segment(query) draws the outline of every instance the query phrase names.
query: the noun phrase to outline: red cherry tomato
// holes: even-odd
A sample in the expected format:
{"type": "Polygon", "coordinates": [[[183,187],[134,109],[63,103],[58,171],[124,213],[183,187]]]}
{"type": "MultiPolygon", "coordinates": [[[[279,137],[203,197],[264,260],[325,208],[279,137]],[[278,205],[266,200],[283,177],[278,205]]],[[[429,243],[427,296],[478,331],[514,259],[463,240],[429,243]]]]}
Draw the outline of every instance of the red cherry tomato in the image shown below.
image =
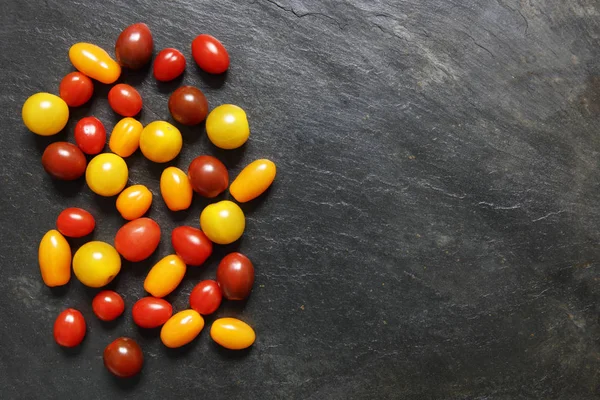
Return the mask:
{"type": "Polygon", "coordinates": [[[190,305],[194,310],[203,315],[208,315],[214,313],[218,308],[222,299],[222,292],[217,282],[213,280],[204,280],[197,284],[192,291],[190,295],[190,305]]]}
{"type": "Polygon", "coordinates": [[[94,298],[92,302],[92,309],[98,318],[103,321],[111,321],[119,317],[124,312],[125,306],[124,301],[120,295],[114,291],[110,290],[105,290],[98,293],[94,298]]]}
{"type": "Polygon", "coordinates": [[[212,36],[205,34],[201,34],[194,39],[192,43],[192,56],[200,68],[209,73],[216,74],[221,74],[227,70],[230,62],[228,53],[222,43],[212,36]]]}
{"type": "Polygon", "coordinates": [[[133,376],[141,371],[143,364],[143,353],[140,347],[135,340],[129,338],[121,337],[112,342],[105,348],[103,356],[105,367],[117,377],[125,378],[133,376]]]}
{"type": "Polygon", "coordinates": [[[188,177],[193,190],[200,194],[201,196],[209,198],[214,198],[227,189],[229,182],[228,172],[224,164],[215,157],[203,155],[195,158],[190,164],[188,171],[188,177]]]}
{"type": "Polygon", "coordinates": [[[163,325],[172,316],[173,310],[170,303],[163,299],[151,297],[146,297],[137,301],[132,308],[132,314],[135,324],[142,328],[152,329],[163,325]]]}
{"type": "Polygon", "coordinates": [[[127,260],[133,262],[141,261],[149,257],[156,249],[160,241],[161,232],[159,225],[153,220],[145,217],[136,219],[127,223],[120,228],[115,237],[115,249],[127,260]]]}
{"type": "Polygon", "coordinates": [[[188,226],[181,226],[176,228],[172,232],[172,245],[177,255],[181,257],[185,264],[192,266],[199,266],[205,262],[206,260],[212,253],[213,248],[212,243],[201,230],[188,226]]]}
{"type": "Polygon", "coordinates": [[[143,103],[140,95],[135,88],[126,84],[117,84],[109,91],[108,98],[109,104],[114,111],[118,114],[125,117],[132,117],[136,115],[141,111],[143,103]]]}
{"type": "Polygon", "coordinates": [[[93,94],[94,89],[92,80],[88,77],[80,72],[73,72],[66,75],[61,81],[59,87],[59,96],[71,107],[78,107],[89,101],[93,94]]]}
{"type": "Polygon", "coordinates": [[[160,81],[169,81],[174,79],[181,75],[184,71],[186,66],[186,60],[183,54],[175,48],[166,48],[159,52],[154,62],[153,71],[155,78],[160,81]]]}
{"type": "Polygon", "coordinates": [[[80,344],[84,339],[86,331],[86,323],[84,317],[79,311],[72,308],[68,308],[59,314],[55,321],[53,332],[55,341],[60,345],[64,347],[74,347],[80,344]]]}
{"type": "Polygon", "coordinates": [[[90,155],[94,155],[99,153],[103,150],[106,143],[106,131],[104,126],[100,120],[94,117],[85,117],[78,121],[75,127],[74,132],[75,141],[80,149],[85,153],[90,155]]]}
{"type": "Polygon", "coordinates": [[[57,228],[64,236],[77,238],[85,236],[91,233],[95,227],[95,220],[92,214],[85,210],[84,209],[72,207],[64,210],[58,216],[56,223],[57,228]]]}
{"type": "Polygon", "coordinates": [[[247,257],[240,253],[236,252],[229,254],[222,259],[217,270],[217,280],[222,290],[224,297],[230,300],[243,300],[250,294],[254,281],[254,268],[252,263],[247,257]]]}
{"type": "Polygon", "coordinates": [[[82,151],[76,146],[67,142],[54,142],[47,146],[42,157],[42,164],[47,173],[56,179],[65,180],[73,180],[79,178],[85,173],[87,161],[82,151]]]}

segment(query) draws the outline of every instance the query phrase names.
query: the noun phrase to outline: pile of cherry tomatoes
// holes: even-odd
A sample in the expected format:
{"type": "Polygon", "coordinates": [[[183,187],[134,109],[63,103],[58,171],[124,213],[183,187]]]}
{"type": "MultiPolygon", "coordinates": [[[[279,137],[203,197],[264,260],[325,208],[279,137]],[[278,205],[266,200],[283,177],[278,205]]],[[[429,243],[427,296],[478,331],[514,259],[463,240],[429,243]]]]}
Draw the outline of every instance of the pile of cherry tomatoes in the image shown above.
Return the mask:
{"type": "MultiPolygon", "coordinates": [[[[88,287],[101,288],[110,283],[120,271],[122,258],[131,262],[140,262],[151,256],[161,241],[161,228],[155,221],[144,216],[153,203],[153,195],[146,186],[138,184],[127,187],[129,172],[125,160],[139,149],[146,158],[157,163],[168,163],[179,154],[183,144],[181,134],[177,127],[165,121],[154,121],[144,127],[135,117],[143,107],[142,97],[133,86],[121,83],[112,86],[108,94],[108,101],[112,109],[123,118],[114,127],[108,141],[110,152],[103,152],[107,141],[106,129],[100,120],[92,116],[82,118],[74,128],[74,143],[55,142],[47,146],[42,157],[42,166],[53,179],[74,180],[84,176],[90,190],[101,196],[116,197],[116,209],[127,222],[116,233],[114,245],[99,241],[89,241],[78,248],[73,256],[67,238],[87,237],[97,227],[94,215],[80,208],[67,208],[58,215],[55,229],[48,231],[40,242],[38,256],[42,280],[49,288],[69,283],[72,271],[79,281],[88,287]]],[[[190,308],[174,314],[171,304],[163,299],[178,287],[188,268],[202,265],[212,253],[214,245],[231,244],[241,237],[245,228],[245,215],[236,202],[224,200],[206,206],[199,217],[200,229],[190,226],[179,226],[170,233],[173,252],[156,263],[147,274],[143,287],[150,296],[139,299],[132,307],[133,320],[141,329],[161,328],[160,337],[164,345],[171,348],[183,346],[195,339],[204,327],[203,315],[215,313],[224,297],[229,300],[245,300],[250,294],[254,281],[253,263],[241,253],[230,253],[221,260],[216,273],[216,279],[199,282],[190,293],[190,308]]],[[[48,93],[36,93],[23,104],[22,115],[25,125],[37,135],[52,136],[65,127],[69,117],[69,107],[78,107],[89,101],[94,91],[92,79],[111,85],[121,76],[121,68],[139,69],[151,61],[153,53],[153,37],[147,25],[138,22],[126,28],[117,39],[115,49],[116,62],[100,47],[87,43],[76,43],[69,49],[69,59],[78,71],[67,74],[59,85],[59,96],[48,93]]],[[[194,192],[206,198],[214,198],[228,189],[234,200],[241,203],[255,199],[268,189],[276,175],[275,163],[265,159],[256,160],[245,167],[231,184],[226,166],[214,156],[200,155],[191,162],[186,172],[174,166],[165,168],[160,178],[160,193],[167,207],[173,211],[185,210],[191,206],[194,192]]],[[[214,145],[223,149],[236,149],[249,139],[250,130],[244,109],[231,104],[220,105],[209,112],[208,101],[200,89],[183,85],[171,94],[168,107],[173,119],[182,125],[196,125],[205,120],[207,135],[214,145]]],[[[138,374],[143,364],[143,351],[133,339],[120,337],[108,344],[104,352],[104,362],[107,369],[120,378],[138,374]]],[[[211,35],[198,35],[191,44],[192,56],[200,68],[211,74],[221,74],[229,68],[229,56],[224,46],[211,35]]],[[[214,341],[228,349],[237,350],[251,346],[255,339],[254,329],[236,318],[220,318],[212,324],[210,334],[214,341]]],[[[54,339],[60,346],[77,347],[86,335],[86,322],[81,312],[69,307],[58,315],[54,325],[54,339]]],[[[173,80],[182,74],[186,67],[186,58],[178,49],[168,48],[159,52],[153,63],[153,76],[160,81],[173,80]]],[[[126,303],[119,294],[110,290],[101,290],[92,301],[93,312],[101,321],[113,321],[123,314],[126,303]]]]}

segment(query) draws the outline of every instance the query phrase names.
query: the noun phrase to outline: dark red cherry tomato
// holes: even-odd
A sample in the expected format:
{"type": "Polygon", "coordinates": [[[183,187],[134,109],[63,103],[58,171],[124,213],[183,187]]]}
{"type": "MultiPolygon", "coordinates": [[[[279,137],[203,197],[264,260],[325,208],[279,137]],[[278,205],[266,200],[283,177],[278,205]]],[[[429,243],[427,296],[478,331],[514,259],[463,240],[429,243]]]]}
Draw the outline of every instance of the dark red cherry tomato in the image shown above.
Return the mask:
{"type": "Polygon", "coordinates": [[[186,60],[182,53],[176,49],[172,48],[167,48],[159,52],[154,61],[153,72],[156,79],[160,81],[170,81],[178,77],[184,72],[186,65],[186,60]]]}
{"type": "Polygon", "coordinates": [[[117,293],[111,290],[103,290],[95,296],[92,302],[92,309],[98,318],[103,321],[111,321],[116,319],[124,312],[125,306],[123,298],[117,293]]]}
{"type": "Polygon", "coordinates": [[[60,345],[64,347],[74,347],[80,344],[84,339],[86,331],[86,323],[84,317],[79,311],[72,308],[68,308],[59,314],[55,321],[53,332],[55,341],[60,345]]]}
{"type": "Polygon", "coordinates": [[[235,252],[229,254],[222,259],[217,270],[217,280],[225,297],[230,300],[243,300],[250,294],[254,281],[254,268],[252,263],[247,257],[240,253],[235,252]]]}
{"type": "Polygon", "coordinates": [[[57,228],[64,236],[78,238],[88,235],[95,229],[95,220],[92,214],[85,210],[84,209],[72,207],[64,210],[58,216],[56,223],[57,228]]]}
{"type": "Polygon", "coordinates": [[[193,266],[199,266],[205,262],[208,257],[212,254],[213,247],[212,243],[203,232],[199,229],[188,226],[182,226],[175,228],[172,232],[172,245],[177,255],[183,260],[186,265],[193,266]]]}
{"type": "Polygon", "coordinates": [[[90,155],[94,155],[99,153],[103,150],[106,143],[106,131],[104,126],[100,120],[94,117],[85,117],[78,121],[75,127],[74,132],[75,141],[80,149],[85,153],[90,155]]]}
{"type": "Polygon", "coordinates": [[[54,178],[62,180],[73,180],[79,178],[85,173],[87,163],[84,153],[76,146],[67,142],[54,142],[47,146],[42,157],[42,164],[47,173],[54,178]]]}
{"type": "Polygon", "coordinates": [[[208,315],[214,313],[218,308],[222,299],[222,292],[217,282],[213,280],[204,280],[197,284],[192,291],[190,295],[190,305],[194,310],[203,315],[208,315]]]}
{"type": "Polygon", "coordinates": [[[121,66],[133,69],[139,69],[149,62],[152,56],[153,48],[153,39],[151,31],[145,23],[136,23],[125,28],[118,37],[115,47],[115,53],[117,61],[121,66]]]}
{"type": "Polygon", "coordinates": [[[190,164],[188,171],[188,177],[193,190],[205,197],[210,198],[214,198],[227,189],[229,182],[229,178],[227,170],[224,164],[215,157],[202,155],[195,158],[190,164]]]}
{"type": "Polygon", "coordinates": [[[221,74],[227,70],[230,62],[228,53],[222,43],[212,36],[205,34],[201,34],[194,39],[192,43],[192,56],[200,68],[209,73],[214,74],[221,74]]]}
{"type": "Polygon", "coordinates": [[[184,125],[195,125],[201,123],[206,117],[208,113],[208,103],[206,98],[200,90],[192,86],[182,86],[173,92],[169,99],[168,105],[170,113],[176,121],[184,125]]]}
{"type": "Polygon", "coordinates": [[[142,350],[135,340],[124,337],[120,337],[111,343],[105,348],[103,356],[105,367],[113,374],[118,377],[124,378],[131,377],[139,373],[142,368],[144,359],[142,350]]]}
{"type": "Polygon", "coordinates": [[[151,297],[146,297],[137,301],[132,308],[132,314],[135,324],[142,328],[152,329],[163,325],[172,315],[173,311],[170,303],[163,299],[151,297]]]}
{"type": "Polygon", "coordinates": [[[125,117],[132,117],[136,115],[141,111],[143,103],[140,95],[135,88],[126,84],[117,84],[109,91],[108,98],[109,104],[114,111],[118,114],[125,117]]]}
{"type": "Polygon", "coordinates": [[[78,107],[89,101],[93,94],[94,89],[92,80],[88,77],[80,72],[71,72],[62,79],[59,86],[59,96],[71,107],[78,107]]]}
{"type": "Polygon", "coordinates": [[[149,257],[156,249],[160,241],[161,233],[159,225],[153,220],[149,218],[143,217],[129,222],[122,226],[118,231],[115,238],[115,249],[127,260],[133,262],[139,262],[149,257]]]}

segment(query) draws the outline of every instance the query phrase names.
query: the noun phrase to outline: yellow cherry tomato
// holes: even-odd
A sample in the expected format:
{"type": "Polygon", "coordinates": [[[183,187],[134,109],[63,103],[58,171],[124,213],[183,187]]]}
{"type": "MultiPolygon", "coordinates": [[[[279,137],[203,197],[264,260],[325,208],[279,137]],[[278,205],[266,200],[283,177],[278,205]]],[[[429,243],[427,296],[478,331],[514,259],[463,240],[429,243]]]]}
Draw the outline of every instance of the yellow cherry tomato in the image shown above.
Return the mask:
{"type": "Polygon", "coordinates": [[[253,344],[255,340],[255,332],[249,325],[242,321],[234,318],[221,318],[213,322],[210,333],[212,339],[220,345],[228,349],[235,350],[245,349],[253,344]]]}
{"type": "Polygon", "coordinates": [[[161,298],[171,293],[181,283],[186,271],[186,266],[182,259],[176,255],[168,255],[155,264],[150,271],[147,276],[144,283],[144,289],[153,296],[156,297],[161,298]]]}
{"type": "Polygon", "coordinates": [[[90,287],[97,288],[104,286],[111,282],[119,272],[121,268],[121,259],[117,251],[114,247],[107,243],[99,241],[92,241],[85,244],[78,249],[73,258],[73,271],[78,279],[85,285],[90,287]]]}
{"type": "Polygon", "coordinates": [[[22,118],[24,123],[28,129],[37,134],[43,136],[48,136],[53,135],[61,131],[65,126],[69,117],[69,108],[65,101],[59,97],[49,93],[35,93],[27,99],[23,105],[22,110],[22,118]]]}
{"type": "Polygon", "coordinates": [[[240,147],[248,140],[250,132],[249,126],[246,115],[243,109],[237,106],[229,104],[224,104],[211,111],[206,120],[206,132],[211,142],[216,146],[223,149],[234,149],[240,147]]]}
{"type": "Polygon", "coordinates": [[[150,190],[145,185],[134,185],[127,188],[120,193],[116,201],[116,208],[124,219],[129,220],[140,218],[147,212],[151,205],[153,196],[150,190]]]}
{"type": "Polygon", "coordinates": [[[207,206],[202,212],[200,218],[201,229],[212,242],[219,244],[229,244],[239,239],[243,234],[245,227],[245,217],[243,212],[239,206],[235,203],[230,201],[225,200],[207,206]]]}
{"type": "Polygon", "coordinates": [[[71,275],[71,250],[67,241],[61,233],[56,230],[49,230],[43,237],[39,245],[38,258],[42,278],[45,284],[50,287],[61,286],[69,282],[71,275]]]}
{"type": "Polygon", "coordinates": [[[119,194],[127,184],[128,176],[128,167],[124,160],[119,155],[108,153],[104,153],[96,156],[89,162],[86,171],[86,181],[90,189],[95,193],[99,195],[109,197],[119,194]]]}
{"type": "Polygon", "coordinates": [[[121,68],[117,62],[113,60],[105,50],[93,44],[87,43],[76,43],[69,49],[69,57],[74,67],[84,74],[91,78],[106,84],[114,83],[119,77],[121,73],[121,68]]]}
{"type": "Polygon", "coordinates": [[[192,202],[193,194],[193,189],[186,174],[178,168],[174,167],[168,167],[163,172],[160,179],[160,186],[161,194],[168,208],[172,211],[179,211],[189,208],[192,202]]]}
{"type": "Polygon", "coordinates": [[[140,122],[133,118],[128,117],[120,120],[114,127],[109,140],[109,148],[116,154],[122,157],[128,157],[134,153],[138,149],[141,133],[143,129],[143,126],[140,122]]]}
{"type": "Polygon", "coordinates": [[[189,343],[198,336],[204,326],[204,319],[199,313],[194,310],[189,309],[176,313],[162,326],[160,336],[164,345],[170,348],[177,348],[185,345],[189,343]]]}
{"type": "Polygon", "coordinates": [[[170,161],[178,155],[182,146],[182,137],[180,132],[176,127],[165,121],[154,121],[146,126],[143,130],[141,134],[139,146],[145,157],[154,162],[161,163],[170,161]]]}
{"type": "Polygon", "coordinates": [[[232,183],[230,187],[230,193],[238,202],[243,203],[254,199],[264,193],[272,183],[276,174],[276,166],[272,161],[265,159],[259,159],[246,166],[232,183]]]}

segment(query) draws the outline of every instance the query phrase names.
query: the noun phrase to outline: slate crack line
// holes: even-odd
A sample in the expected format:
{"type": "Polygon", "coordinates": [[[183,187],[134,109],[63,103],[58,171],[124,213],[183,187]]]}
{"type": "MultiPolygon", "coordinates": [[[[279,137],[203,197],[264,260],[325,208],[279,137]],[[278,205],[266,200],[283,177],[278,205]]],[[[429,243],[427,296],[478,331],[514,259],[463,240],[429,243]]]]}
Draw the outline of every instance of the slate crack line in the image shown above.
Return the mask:
{"type": "Polygon", "coordinates": [[[558,215],[563,213],[567,211],[565,210],[558,210],[560,211],[552,212],[551,212],[539,218],[530,221],[533,222],[537,222],[548,218],[554,215],[558,215]]]}
{"type": "Polygon", "coordinates": [[[339,29],[342,30],[343,26],[337,19],[326,14],[318,12],[307,12],[303,14],[296,11],[291,6],[289,9],[273,0],[268,0],[266,1],[274,5],[278,8],[286,12],[291,13],[298,18],[303,18],[307,16],[321,16],[331,20],[335,22],[339,29]]]}
{"type": "Polygon", "coordinates": [[[477,42],[471,35],[465,32],[468,37],[472,40],[474,44],[485,51],[493,58],[495,58],[495,55],[488,49],[482,45],[477,42]]]}

